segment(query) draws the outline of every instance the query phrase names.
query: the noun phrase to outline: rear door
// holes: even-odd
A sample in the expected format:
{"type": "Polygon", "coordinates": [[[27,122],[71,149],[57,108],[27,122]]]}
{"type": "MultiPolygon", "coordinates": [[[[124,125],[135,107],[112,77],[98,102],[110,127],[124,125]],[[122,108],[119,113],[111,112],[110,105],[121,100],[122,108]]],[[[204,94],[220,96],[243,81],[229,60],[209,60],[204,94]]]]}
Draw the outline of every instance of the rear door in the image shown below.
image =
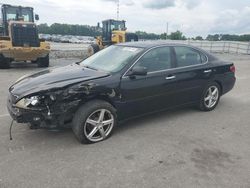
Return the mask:
{"type": "Polygon", "coordinates": [[[212,74],[212,70],[207,62],[208,60],[206,55],[199,51],[190,47],[182,46],[175,46],[174,49],[176,69],[174,75],[176,79],[176,97],[177,105],[181,105],[195,102],[199,101],[201,95],[203,91],[203,89],[211,78],[212,74]]]}
{"type": "Polygon", "coordinates": [[[164,47],[159,47],[149,50],[144,56],[140,58],[137,62],[132,68],[138,66],[147,68],[148,72],[147,76],[142,76],[130,77],[125,74],[122,78],[120,87],[121,89],[121,97],[123,113],[120,115],[124,118],[136,115],[140,115],[148,112],[157,111],[161,109],[166,107],[166,103],[170,106],[174,104],[174,80],[166,78],[170,75],[171,78],[171,69],[173,66],[173,57],[172,48],[166,46],[164,47]]]}

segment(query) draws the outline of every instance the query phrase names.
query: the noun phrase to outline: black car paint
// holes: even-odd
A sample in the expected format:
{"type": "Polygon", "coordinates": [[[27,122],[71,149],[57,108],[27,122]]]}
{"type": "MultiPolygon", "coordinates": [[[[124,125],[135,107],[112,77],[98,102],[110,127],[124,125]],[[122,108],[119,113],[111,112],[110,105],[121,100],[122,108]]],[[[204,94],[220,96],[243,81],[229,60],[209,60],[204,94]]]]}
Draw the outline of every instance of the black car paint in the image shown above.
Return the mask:
{"type": "Polygon", "coordinates": [[[139,43],[130,43],[118,44],[121,46],[140,47],[144,49],[138,56],[120,71],[116,73],[108,73],[89,69],[78,64],[74,64],[64,67],[49,70],[45,70],[29,76],[19,81],[9,88],[8,109],[13,119],[21,123],[28,123],[35,124],[41,128],[51,128],[59,126],[64,126],[65,123],[70,122],[77,109],[86,102],[93,99],[101,99],[109,102],[117,109],[118,119],[121,121],[136,116],[164,109],[176,107],[181,105],[194,104],[199,102],[201,94],[208,83],[216,81],[221,87],[221,93],[224,94],[233,88],[235,81],[234,73],[230,72],[231,63],[221,61],[203,50],[192,47],[207,56],[208,62],[200,65],[178,68],[176,68],[176,60],[172,56],[172,63],[174,67],[171,69],[148,74],[147,76],[141,76],[131,77],[126,75],[136,60],[145,53],[153,48],[164,46],[170,46],[172,49],[172,53],[174,53],[172,46],[180,46],[177,44],[152,44],[147,46],[139,43]],[[37,107],[30,109],[20,109],[15,106],[16,102],[22,98],[26,97],[36,95],[44,96],[44,103],[37,107]],[[173,80],[166,80],[166,77],[173,76],[177,77],[173,80]],[[56,99],[52,102],[50,95],[54,95],[56,99]],[[34,121],[34,117],[40,117],[39,122],[34,121]],[[206,70],[211,70],[211,72],[205,73],[206,70]]]}
{"type": "Polygon", "coordinates": [[[15,91],[15,95],[19,96],[18,99],[25,97],[23,96],[28,96],[35,93],[43,91],[47,91],[56,90],[60,88],[74,84],[81,83],[84,81],[93,80],[95,79],[104,77],[109,76],[109,74],[105,72],[97,71],[82,67],[76,64],[72,64],[67,66],[53,69],[48,69],[28,76],[20,80],[12,86],[10,87],[10,91],[15,91]]]}

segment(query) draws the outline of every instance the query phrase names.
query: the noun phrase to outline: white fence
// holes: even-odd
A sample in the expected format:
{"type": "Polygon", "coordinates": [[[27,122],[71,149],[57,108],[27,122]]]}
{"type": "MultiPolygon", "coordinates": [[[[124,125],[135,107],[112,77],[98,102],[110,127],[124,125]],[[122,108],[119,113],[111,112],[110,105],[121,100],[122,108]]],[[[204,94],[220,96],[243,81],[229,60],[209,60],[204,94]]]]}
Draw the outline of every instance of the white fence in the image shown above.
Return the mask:
{"type": "Polygon", "coordinates": [[[184,41],[172,40],[168,42],[172,42],[177,43],[189,44],[194,46],[199,47],[205,50],[216,53],[231,53],[242,54],[246,54],[250,55],[250,42],[245,42],[227,41],[200,41],[188,40],[184,41]]]}
{"type": "MultiPolygon", "coordinates": [[[[204,41],[186,40],[166,40],[171,43],[176,43],[189,44],[203,49],[209,51],[213,53],[231,53],[242,54],[246,54],[250,55],[250,42],[246,42],[228,41],[204,41]]],[[[89,44],[83,44],[63,43],[55,43],[51,42],[51,47],[52,51],[67,51],[82,50],[86,51],[89,44]]]]}

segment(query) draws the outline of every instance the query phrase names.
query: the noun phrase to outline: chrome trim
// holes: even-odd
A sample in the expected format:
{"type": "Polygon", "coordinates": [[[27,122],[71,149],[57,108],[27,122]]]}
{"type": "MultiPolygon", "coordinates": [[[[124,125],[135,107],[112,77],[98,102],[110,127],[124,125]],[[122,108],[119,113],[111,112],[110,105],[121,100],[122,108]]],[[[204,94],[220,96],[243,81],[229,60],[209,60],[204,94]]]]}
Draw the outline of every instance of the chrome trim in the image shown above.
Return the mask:
{"type": "Polygon", "coordinates": [[[171,76],[164,78],[167,80],[171,80],[176,78],[176,76],[171,76]]]}
{"type": "Polygon", "coordinates": [[[156,48],[165,47],[187,47],[197,51],[205,56],[207,61],[201,64],[185,66],[183,67],[178,67],[167,69],[156,71],[149,72],[146,74],[151,74],[156,73],[163,72],[171,70],[176,70],[185,68],[189,67],[193,67],[200,66],[204,65],[208,63],[208,56],[204,53],[202,52],[197,48],[183,44],[184,45],[176,45],[168,44],[170,45],[165,44],[156,46],[150,48],[139,57],[138,58],[127,70],[123,75],[122,78],[125,78],[130,76],[126,76],[126,75],[131,68],[147,53],[152,50],[156,48]]]}
{"type": "Polygon", "coordinates": [[[203,71],[205,73],[211,73],[212,71],[212,69],[207,70],[203,71]]]}

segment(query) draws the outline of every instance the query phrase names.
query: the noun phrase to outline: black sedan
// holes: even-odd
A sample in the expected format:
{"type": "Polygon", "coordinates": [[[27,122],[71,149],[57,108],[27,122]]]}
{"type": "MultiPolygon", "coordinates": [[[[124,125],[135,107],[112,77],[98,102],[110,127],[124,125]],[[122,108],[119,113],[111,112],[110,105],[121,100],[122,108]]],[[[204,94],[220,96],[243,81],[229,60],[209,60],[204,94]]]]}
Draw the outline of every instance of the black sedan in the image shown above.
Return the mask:
{"type": "Polygon", "coordinates": [[[25,76],[21,78],[9,88],[8,105],[7,105],[9,112],[13,119],[19,123],[29,123],[31,128],[46,128],[51,129],[70,125],[78,140],[82,143],[93,143],[101,141],[109,137],[112,133],[118,122],[134,117],[141,116],[150,113],[172,108],[189,105],[196,105],[201,111],[209,111],[214,109],[217,105],[221,96],[231,90],[235,83],[235,68],[233,63],[222,61],[210,54],[198,48],[187,45],[177,44],[171,44],[163,42],[136,42],[114,45],[105,49],[81,62],[64,67],[45,70],[34,74],[25,76]]]}

